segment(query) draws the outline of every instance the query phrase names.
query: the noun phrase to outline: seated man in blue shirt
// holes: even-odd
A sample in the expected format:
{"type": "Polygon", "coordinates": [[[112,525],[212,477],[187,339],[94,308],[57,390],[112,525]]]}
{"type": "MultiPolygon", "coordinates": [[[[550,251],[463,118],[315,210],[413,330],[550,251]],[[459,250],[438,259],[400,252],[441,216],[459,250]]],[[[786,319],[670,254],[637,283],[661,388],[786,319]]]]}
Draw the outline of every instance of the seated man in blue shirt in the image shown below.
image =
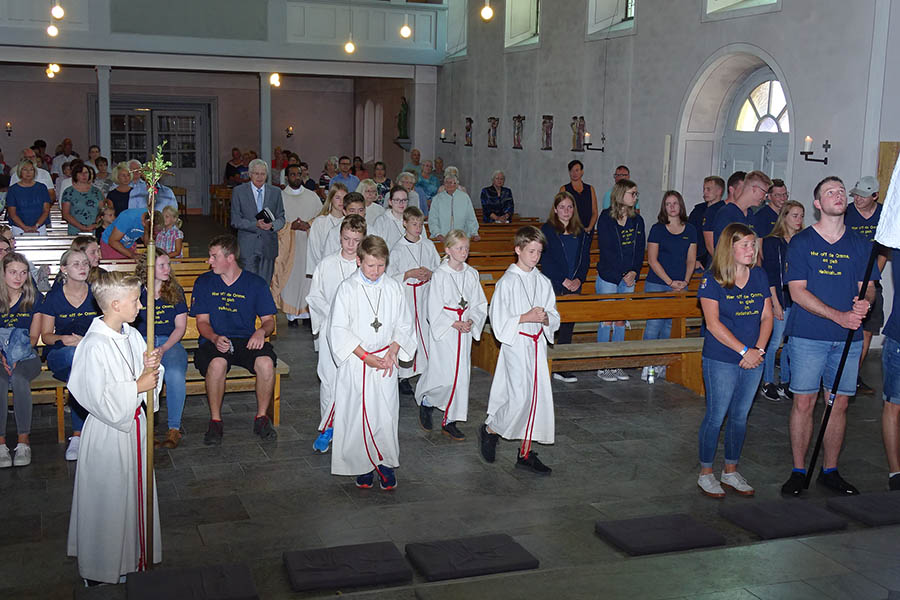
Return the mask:
{"type": "Polygon", "coordinates": [[[511,190],[504,186],[505,180],[505,173],[501,170],[496,170],[492,176],[492,185],[482,189],[480,198],[483,212],[483,222],[488,223],[496,222],[499,223],[510,223],[514,210],[514,202],[511,190]]]}
{"type": "Polygon", "coordinates": [[[219,235],[209,242],[209,262],[211,270],[198,277],[194,284],[190,314],[196,318],[200,339],[193,363],[205,378],[211,419],[203,442],[207,445],[221,445],[223,435],[223,426],[221,414],[227,372],[232,365],[238,365],[256,375],[257,411],[253,426],[253,432],[266,442],[277,439],[277,433],[266,414],[273,397],[277,358],[271,344],[265,340],[274,332],[276,307],[267,282],[257,275],[241,269],[238,263],[238,243],[233,235],[219,235]],[[257,317],[261,326],[256,327],[257,317]]]}

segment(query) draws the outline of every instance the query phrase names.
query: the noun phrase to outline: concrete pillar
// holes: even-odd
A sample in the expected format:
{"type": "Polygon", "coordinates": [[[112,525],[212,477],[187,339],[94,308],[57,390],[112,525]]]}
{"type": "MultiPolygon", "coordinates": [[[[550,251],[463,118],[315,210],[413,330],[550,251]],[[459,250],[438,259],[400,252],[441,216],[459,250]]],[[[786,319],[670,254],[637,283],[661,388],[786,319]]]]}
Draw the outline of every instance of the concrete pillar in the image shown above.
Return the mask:
{"type": "MultiPolygon", "coordinates": [[[[437,72],[435,66],[416,66],[412,98],[410,99],[412,116],[411,127],[412,148],[418,148],[421,152],[422,160],[434,158],[437,138],[436,117],[437,72]]],[[[452,135],[448,130],[448,136],[452,135]]]]}
{"type": "MultiPolygon", "coordinates": [[[[269,80],[271,73],[267,72],[260,72],[260,100],[259,105],[260,117],[259,121],[260,131],[260,148],[259,157],[265,161],[271,172],[272,148],[272,141],[271,134],[272,130],[271,99],[271,87],[269,80]]],[[[270,172],[270,182],[274,182],[274,174],[270,172]]]]}
{"type": "Polygon", "coordinates": [[[101,155],[106,157],[110,162],[110,167],[114,166],[111,156],[111,139],[110,130],[111,126],[110,115],[110,66],[105,65],[101,66],[96,66],[98,93],[98,129],[99,137],[98,144],[101,149],[101,155]]]}

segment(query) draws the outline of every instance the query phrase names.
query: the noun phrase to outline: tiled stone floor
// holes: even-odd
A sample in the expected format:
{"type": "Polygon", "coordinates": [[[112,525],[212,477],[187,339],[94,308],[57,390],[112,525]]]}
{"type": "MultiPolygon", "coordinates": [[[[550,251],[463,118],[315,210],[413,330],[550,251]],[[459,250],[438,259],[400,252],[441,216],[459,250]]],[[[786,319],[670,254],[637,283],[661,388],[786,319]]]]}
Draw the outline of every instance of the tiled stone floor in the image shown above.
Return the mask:
{"type": "MultiPolygon", "coordinates": [[[[280,319],[276,350],[293,368],[283,387],[282,422],[277,443],[261,443],[250,433],[254,402],[249,393],[226,396],[224,446],[209,449],[201,443],[208,416],[203,397],[189,397],[184,420],[187,435],[179,449],[157,452],[157,475],[163,531],[164,567],[243,561],[250,565],[262,598],[302,597],[291,592],[280,559],[282,551],[389,539],[398,544],[490,532],[508,532],[542,561],[539,571],[429,584],[419,577],[408,587],[344,591],[345,595],[373,598],[685,598],[723,599],[780,598],[888,598],[891,590],[900,590],[900,527],[869,529],[853,521],[844,533],[764,542],[718,517],[719,502],[701,496],[696,489],[696,433],[703,411],[702,399],[665,381],[651,386],[636,380],[609,385],[584,372],[577,384],[554,384],[558,442],[539,451],[555,471],[549,479],[514,470],[514,443],[501,442],[497,464],[487,465],[479,457],[474,433],[485,411],[490,375],[474,372],[467,441],[460,443],[419,429],[413,399],[401,400],[399,488],[392,492],[356,489],[351,479],[329,475],[330,455],[315,455],[311,449],[318,417],[318,392],[311,338],[308,328],[290,329],[280,319]],[[725,534],[726,548],[631,559],[593,534],[594,520],[676,512],[687,512],[725,534]]],[[[124,585],[87,591],[78,587],[76,562],[64,556],[74,465],[63,460],[64,447],[55,443],[54,413],[41,406],[34,418],[34,462],[30,467],[0,471],[0,503],[4,515],[0,547],[0,595],[11,598],[82,598],[124,598],[124,585]]],[[[758,400],[753,409],[741,470],[757,489],[757,500],[728,496],[723,503],[742,503],[774,498],[789,469],[787,422],[789,405],[758,400]]],[[[881,444],[879,400],[863,396],[853,405],[841,472],[865,492],[886,490],[886,466],[881,444]]],[[[873,384],[880,376],[880,356],[874,354],[865,369],[873,384]]],[[[828,492],[812,487],[804,502],[823,504],[828,492]]]]}

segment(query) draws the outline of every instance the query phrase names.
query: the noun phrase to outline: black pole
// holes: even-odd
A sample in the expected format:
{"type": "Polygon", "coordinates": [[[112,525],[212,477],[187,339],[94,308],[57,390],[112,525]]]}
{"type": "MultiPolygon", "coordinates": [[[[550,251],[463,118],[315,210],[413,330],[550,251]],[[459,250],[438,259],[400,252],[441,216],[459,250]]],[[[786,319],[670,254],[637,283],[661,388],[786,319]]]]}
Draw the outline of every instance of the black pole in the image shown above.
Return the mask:
{"type": "MultiPolygon", "coordinates": [[[[815,467],[822,445],[832,410],[834,398],[837,394],[839,385],[854,335],[856,330],[848,330],[842,353],[830,394],[825,399],[825,411],[806,475],[804,488],[808,490],[815,467]]],[[[872,248],[858,296],[859,301],[865,299],[866,292],[874,265],[876,259],[879,253],[880,246],[878,242],[873,241],[872,248]]]]}

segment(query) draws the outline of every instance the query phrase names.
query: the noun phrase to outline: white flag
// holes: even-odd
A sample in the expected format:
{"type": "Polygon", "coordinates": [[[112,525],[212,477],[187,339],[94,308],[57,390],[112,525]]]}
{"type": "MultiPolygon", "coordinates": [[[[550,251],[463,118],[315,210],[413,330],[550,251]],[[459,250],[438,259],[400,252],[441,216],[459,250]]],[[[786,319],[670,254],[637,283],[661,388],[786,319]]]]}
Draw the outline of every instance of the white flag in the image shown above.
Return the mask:
{"type": "Polygon", "coordinates": [[[875,240],[882,245],[889,248],[900,248],[900,160],[896,160],[888,189],[884,199],[882,211],[875,235],[875,240]]]}

